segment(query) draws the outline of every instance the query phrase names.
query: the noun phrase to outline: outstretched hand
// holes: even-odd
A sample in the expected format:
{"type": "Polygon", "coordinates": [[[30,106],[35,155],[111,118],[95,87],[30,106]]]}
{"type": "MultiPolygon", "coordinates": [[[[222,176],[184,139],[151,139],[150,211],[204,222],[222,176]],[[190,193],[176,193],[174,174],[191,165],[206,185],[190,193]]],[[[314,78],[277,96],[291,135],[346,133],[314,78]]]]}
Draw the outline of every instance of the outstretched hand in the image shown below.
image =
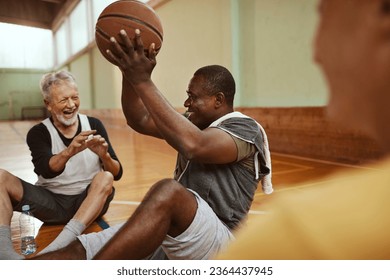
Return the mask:
{"type": "Polygon", "coordinates": [[[146,51],[142,41],[140,30],[136,29],[135,32],[135,36],[133,40],[131,40],[125,30],[121,30],[119,34],[122,41],[121,45],[114,37],[110,38],[112,50],[107,49],[107,54],[113,59],[122,72],[125,78],[131,83],[135,85],[151,80],[151,74],[156,64],[156,56],[155,45],[152,43],[146,51]]]}

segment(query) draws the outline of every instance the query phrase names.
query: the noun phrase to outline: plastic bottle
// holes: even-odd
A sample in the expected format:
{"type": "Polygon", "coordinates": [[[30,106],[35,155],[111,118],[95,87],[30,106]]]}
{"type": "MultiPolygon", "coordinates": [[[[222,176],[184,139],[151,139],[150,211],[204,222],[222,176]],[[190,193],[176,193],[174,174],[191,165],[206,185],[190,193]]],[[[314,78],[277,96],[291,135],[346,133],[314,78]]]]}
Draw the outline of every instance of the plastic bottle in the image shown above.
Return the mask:
{"type": "Polygon", "coordinates": [[[22,212],[19,219],[20,230],[21,240],[21,253],[24,255],[28,255],[32,254],[36,251],[35,232],[34,218],[32,213],[30,211],[30,206],[28,205],[23,205],[22,208],[22,212]]]}

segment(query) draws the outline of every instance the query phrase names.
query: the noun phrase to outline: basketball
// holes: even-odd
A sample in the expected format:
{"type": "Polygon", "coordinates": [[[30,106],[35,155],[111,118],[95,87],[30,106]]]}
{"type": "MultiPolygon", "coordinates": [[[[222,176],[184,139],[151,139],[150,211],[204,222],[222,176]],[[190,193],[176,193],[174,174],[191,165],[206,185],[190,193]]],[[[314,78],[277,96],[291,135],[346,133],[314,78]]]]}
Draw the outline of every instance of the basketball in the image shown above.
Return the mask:
{"type": "Polygon", "coordinates": [[[112,63],[116,63],[107,55],[106,50],[111,48],[110,38],[114,37],[121,46],[123,43],[119,34],[120,30],[125,30],[130,39],[134,39],[135,30],[138,29],[141,31],[141,36],[145,49],[149,48],[150,44],[154,43],[156,52],[158,53],[162,45],[163,39],[163,30],[160,18],[158,16],[152,8],[146,4],[135,0],[120,0],[108,5],[100,14],[96,23],[95,34],[95,38],[98,48],[105,58],[112,63]]]}

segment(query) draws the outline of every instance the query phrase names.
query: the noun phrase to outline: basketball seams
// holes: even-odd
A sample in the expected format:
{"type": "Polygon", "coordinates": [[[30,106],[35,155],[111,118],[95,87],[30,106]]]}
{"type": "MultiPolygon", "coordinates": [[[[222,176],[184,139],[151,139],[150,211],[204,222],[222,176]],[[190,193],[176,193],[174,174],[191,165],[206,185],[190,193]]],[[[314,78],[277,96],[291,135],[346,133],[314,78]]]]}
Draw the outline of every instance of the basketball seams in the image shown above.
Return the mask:
{"type": "MultiPolygon", "coordinates": [[[[147,27],[160,38],[161,41],[163,41],[163,37],[160,31],[150,24],[137,18],[128,15],[116,14],[104,14],[106,15],[101,15],[98,20],[98,24],[99,22],[99,20],[103,19],[116,18],[120,18],[127,19],[131,21],[133,21],[141,25],[143,25],[147,27]]],[[[98,25],[96,25],[96,28],[98,28],[98,25]]],[[[108,34],[104,32],[104,34],[108,34]]],[[[101,29],[100,30],[103,32],[101,29]]]]}
{"type": "MultiPolygon", "coordinates": [[[[101,27],[96,26],[96,34],[100,36],[102,37],[100,38],[107,40],[107,44],[110,40],[111,36],[100,28],[101,27]]],[[[117,40],[118,42],[121,46],[125,46],[122,42],[117,40]]],[[[160,50],[161,46],[160,47],[156,46],[158,48],[154,49],[158,52],[160,50]]]]}
{"type": "Polygon", "coordinates": [[[134,4],[139,6],[137,7],[142,9],[146,8],[150,12],[153,14],[155,14],[155,11],[148,5],[144,3],[139,1],[140,0],[119,0],[121,1],[117,1],[110,4],[102,11],[102,14],[106,13],[104,12],[110,13],[110,10],[115,6],[116,8],[118,4],[119,6],[123,6],[127,5],[123,3],[130,2],[134,4]]]}

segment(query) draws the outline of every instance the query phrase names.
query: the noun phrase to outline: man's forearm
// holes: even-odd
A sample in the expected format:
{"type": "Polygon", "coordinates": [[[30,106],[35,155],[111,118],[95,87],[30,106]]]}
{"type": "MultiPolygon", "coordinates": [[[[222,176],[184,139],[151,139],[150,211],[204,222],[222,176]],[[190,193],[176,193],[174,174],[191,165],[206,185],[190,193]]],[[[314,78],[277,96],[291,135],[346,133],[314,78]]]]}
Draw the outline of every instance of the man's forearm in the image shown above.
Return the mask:
{"type": "Polygon", "coordinates": [[[136,91],[130,83],[123,77],[122,100],[122,108],[128,124],[131,128],[140,133],[158,138],[162,138],[160,133],[155,123],[146,107],[142,100],[138,95],[136,91]]]}
{"type": "Polygon", "coordinates": [[[112,158],[108,152],[104,157],[101,157],[102,162],[103,164],[104,170],[110,172],[114,177],[118,175],[120,170],[120,163],[112,158]]]}
{"type": "Polygon", "coordinates": [[[49,167],[52,172],[58,172],[63,171],[68,161],[72,156],[69,152],[68,149],[66,149],[61,152],[57,154],[52,156],[49,161],[49,167]]]}

